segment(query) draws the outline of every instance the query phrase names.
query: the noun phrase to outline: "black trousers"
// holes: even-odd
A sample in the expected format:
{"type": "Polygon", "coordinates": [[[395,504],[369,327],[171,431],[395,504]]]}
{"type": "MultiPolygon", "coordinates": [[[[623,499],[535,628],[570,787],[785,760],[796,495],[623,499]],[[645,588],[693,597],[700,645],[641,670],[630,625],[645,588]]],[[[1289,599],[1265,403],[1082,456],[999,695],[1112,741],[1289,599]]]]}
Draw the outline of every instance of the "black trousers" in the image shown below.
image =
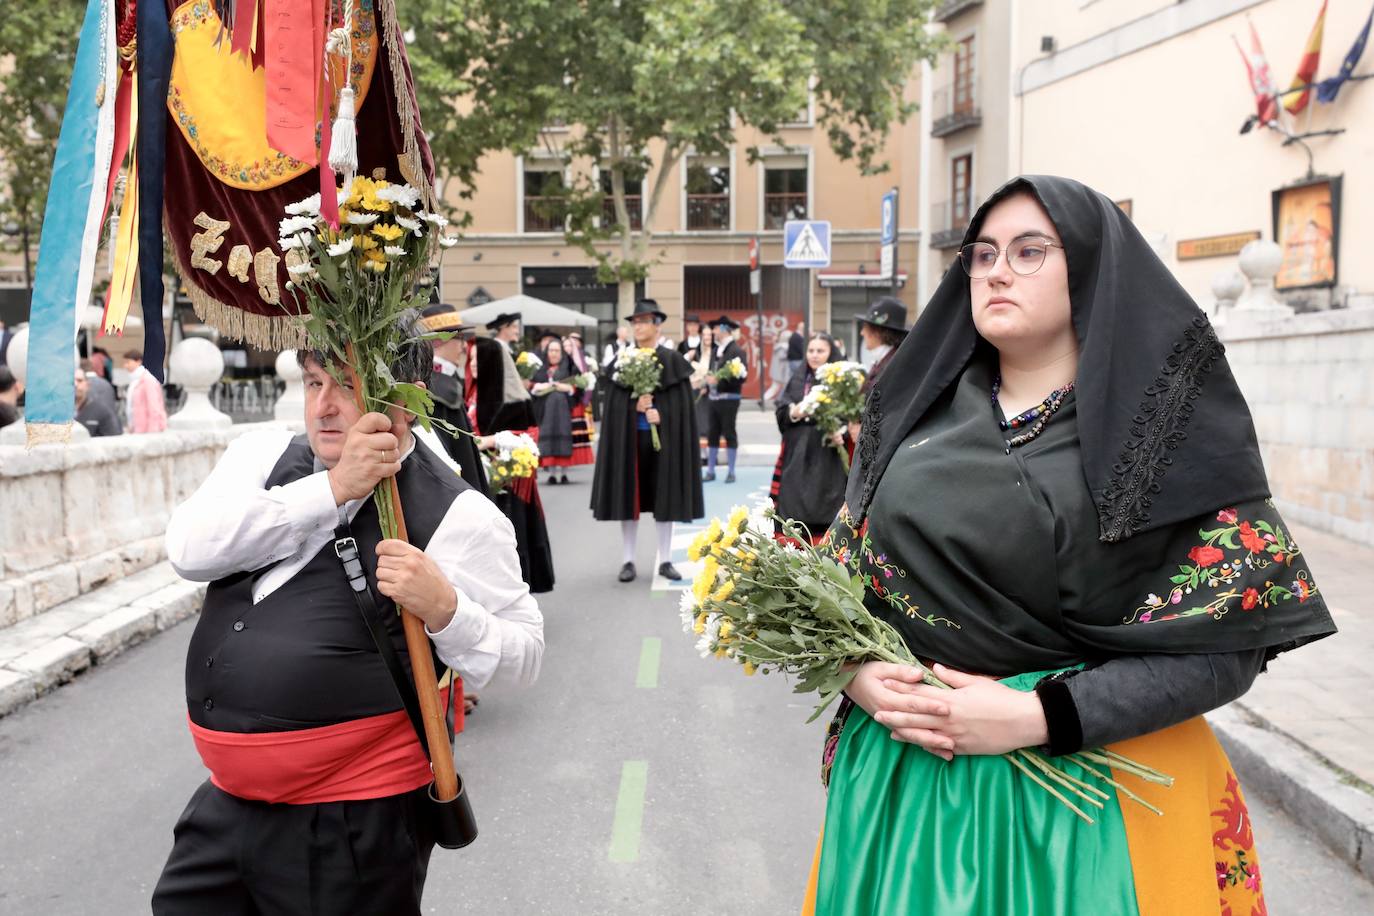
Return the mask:
{"type": "Polygon", "coordinates": [[[243,800],[222,791],[207,781],[197,789],[174,828],[174,845],[151,899],[154,916],[355,916],[418,914],[433,840],[425,815],[425,790],[377,799],[304,805],[289,805],[243,800]]]}
{"type": "Polygon", "coordinates": [[[737,417],[741,402],[739,399],[719,399],[709,401],[710,408],[707,438],[708,449],[718,449],[720,437],[724,436],[726,448],[738,449],[737,417]]]}

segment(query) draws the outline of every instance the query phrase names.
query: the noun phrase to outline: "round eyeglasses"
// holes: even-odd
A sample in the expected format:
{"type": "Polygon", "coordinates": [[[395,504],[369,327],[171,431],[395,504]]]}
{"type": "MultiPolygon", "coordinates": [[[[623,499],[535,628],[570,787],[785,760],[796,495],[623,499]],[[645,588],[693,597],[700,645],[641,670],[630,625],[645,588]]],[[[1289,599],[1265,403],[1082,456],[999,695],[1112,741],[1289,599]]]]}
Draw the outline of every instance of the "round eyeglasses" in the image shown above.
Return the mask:
{"type": "MultiPolygon", "coordinates": [[[[1042,267],[1050,248],[1064,248],[1064,246],[1044,238],[1031,237],[1013,240],[1006,248],[1007,262],[1011,270],[1018,275],[1027,276],[1034,274],[1042,267]]],[[[959,260],[970,279],[984,279],[991,273],[1001,253],[1001,249],[991,243],[979,241],[963,246],[959,251],[959,260]]]]}

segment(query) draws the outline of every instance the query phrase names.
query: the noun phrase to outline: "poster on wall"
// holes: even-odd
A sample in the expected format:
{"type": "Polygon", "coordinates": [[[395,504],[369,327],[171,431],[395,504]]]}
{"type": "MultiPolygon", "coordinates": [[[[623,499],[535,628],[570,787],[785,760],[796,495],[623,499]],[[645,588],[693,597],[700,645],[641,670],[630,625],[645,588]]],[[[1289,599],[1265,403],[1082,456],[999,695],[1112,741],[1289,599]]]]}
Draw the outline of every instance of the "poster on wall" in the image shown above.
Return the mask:
{"type": "Polygon", "coordinates": [[[1283,261],[1274,282],[1277,290],[1291,290],[1335,286],[1337,279],[1339,241],[1341,176],[1322,176],[1272,191],[1273,226],[1274,238],[1282,251],[1283,261]]]}

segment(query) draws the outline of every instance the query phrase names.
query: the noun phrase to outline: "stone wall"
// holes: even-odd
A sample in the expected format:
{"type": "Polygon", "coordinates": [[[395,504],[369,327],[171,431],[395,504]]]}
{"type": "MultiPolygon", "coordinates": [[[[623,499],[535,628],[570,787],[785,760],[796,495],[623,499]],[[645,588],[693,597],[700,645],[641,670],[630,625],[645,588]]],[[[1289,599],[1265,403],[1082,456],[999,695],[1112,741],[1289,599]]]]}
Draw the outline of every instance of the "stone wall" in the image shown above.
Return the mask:
{"type": "Polygon", "coordinates": [[[1235,312],[1227,313],[1217,332],[1227,347],[1228,360],[1252,409],[1275,501],[1287,518],[1374,546],[1374,309],[1362,308],[1301,314],[1273,321],[1254,322],[1235,312]]]}
{"type": "Polygon", "coordinates": [[[29,451],[17,446],[0,446],[0,627],[8,626],[165,559],[163,537],[172,509],[192,493],[208,475],[230,440],[267,424],[245,424],[221,429],[97,438],[66,446],[43,446],[29,451]]]}

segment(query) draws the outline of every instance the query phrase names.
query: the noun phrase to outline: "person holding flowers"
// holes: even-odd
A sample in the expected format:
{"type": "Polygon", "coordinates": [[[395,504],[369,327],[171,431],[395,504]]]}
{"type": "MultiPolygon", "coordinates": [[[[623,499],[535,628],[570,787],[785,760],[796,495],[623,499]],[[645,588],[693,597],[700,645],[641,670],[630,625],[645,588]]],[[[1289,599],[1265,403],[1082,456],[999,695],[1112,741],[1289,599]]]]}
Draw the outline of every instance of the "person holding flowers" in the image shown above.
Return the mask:
{"type": "Polygon", "coordinates": [[[564,340],[565,350],[576,374],[571,381],[576,389],[571,412],[571,425],[573,440],[573,450],[568,466],[594,465],[595,457],[592,445],[594,432],[591,411],[595,387],[597,366],[594,359],[586,354],[582,333],[575,329],[564,340]]]}
{"type": "Polygon", "coordinates": [[[834,339],[824,332],[812,335],[806,349],[805,370],[794,374],[778,399],[776,415],[782,439],[770,493],[777,513],[804,526],[814,544],[824,537],[843,502],[847,476],[837,449],[847,447],[843,430],[832,433],[829,444],[824,441],[814,419],[802,408],[808,396],[819,384],[817,374],[822,367],[835,362],[840,357],[834,339]]]}
{"type": "Polygon", "coordinates": [[[577,374],[571,361],[564,354],[562,340],[553,334],[543,350],[542,364],[531,378],[536,417],[539,427],[540,466],[550,470],[548,485],[568,484],[566,470],[571,464],[573,451],[572,402],[577,390],[571,381],[577,374]]]}
{"type": "Polygon", "coordinates": [[[853,668],[827,747],[830,795],[805,911],[822,915],[939,912],[945,916],[1017,913],[1212,914],[1265,911],[1255,844],[1238,781],[1202,714],[1243,694],[1270,658],[1336,631],[1305,559],[1271,500],[1250,413],[1209,321],[1110,198],[1068,179],[1032,175],[1012,180],[981,205],[967,230],[958,259],[869,394],[855,468],[825,549],[858,572],[866,608],[900,634],[904,656],[932,665],[930,672],[885,649],[853,668]],[[1172,788],[1119,777],[1120,788],[1098,798],[1089,824],[1009,763],[1037,748],[1084,785],[1133,768],[1172,775],[1172,788]]]}
{"type": "Polygon", "coordinates": [[[671,581],[683,578],[671,561],[673,521],[692,521],[704,516],[704,501],[698,461],[697,430],[690,383],[692,365],[671,348],[656,346],[660,326],[667,316],[652,299],[642,299],[629,317],[635,347],[620,350],[614,362],[602,368],[606,399],[590,504],[596,520],[621,522],[623,555],[619,581],[628,583],[638,577],[634,561],[639,517],[646,510],[655,516],[658,542],[658,573],[671,581]],[[628,375],[653,375],[652,384],[629,384],[628,375]],[[627,372],[632,363],[639,364],[635,372],[627,372]]]}
{"type": "Polygon", "coordinates": [[[741,326],[728,316],[722,315],[710,323],[714,333],[714,344],[709,353],[709,372],[707,376],[709,412],[707,466],[704,481],[714,481],[720,440],[725,439],[728,467],[725,483],[734,483],[738,450],[737,419],[748,362],[744,350],[732,338],[741,326]]]}

